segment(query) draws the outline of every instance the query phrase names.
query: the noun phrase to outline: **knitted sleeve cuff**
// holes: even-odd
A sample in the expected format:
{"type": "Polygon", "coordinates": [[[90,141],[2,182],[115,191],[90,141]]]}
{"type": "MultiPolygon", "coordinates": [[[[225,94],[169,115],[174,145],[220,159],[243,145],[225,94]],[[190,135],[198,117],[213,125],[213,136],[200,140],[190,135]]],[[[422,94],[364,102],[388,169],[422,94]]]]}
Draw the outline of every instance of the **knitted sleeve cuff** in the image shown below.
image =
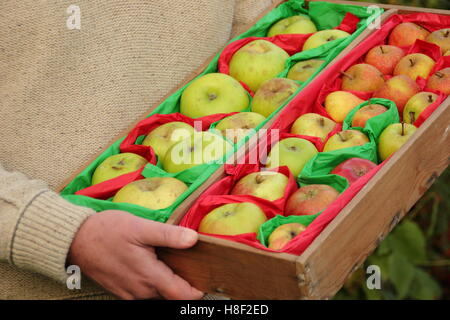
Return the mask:
{"type": "Polygon", "coordinates": [[[76,206],[68,202],[55,193],[49,190],[45,190],[38,193],[24,209],[17,223],[11,242],[10,254],[9,258],[10,262],[20,268],[24,268],[45,275],[58,281],[65,282],[68,275],[65,270],[66,260],[70,247],[72,241],[76,233],[82,224],[94,211],[88,208],[76,206]]]}

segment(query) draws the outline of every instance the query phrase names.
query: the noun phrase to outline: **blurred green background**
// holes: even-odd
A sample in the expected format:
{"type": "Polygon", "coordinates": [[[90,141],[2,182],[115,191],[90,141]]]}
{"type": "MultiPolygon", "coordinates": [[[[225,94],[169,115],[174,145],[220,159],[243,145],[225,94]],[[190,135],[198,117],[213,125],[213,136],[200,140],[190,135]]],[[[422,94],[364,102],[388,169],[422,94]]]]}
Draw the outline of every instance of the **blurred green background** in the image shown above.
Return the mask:
{"type": "MultiPolygon", "coordinates": [[[[448,167],[441,176],[367,260],[362,268],[358,269],[346,282],[344,286],[337,294],[334,299],[371,299],[375,300],[384,299],[450,299],[450,171],[448,167]],[[381,290],[369,290],[366,285],[367,274],[365,269],[370,265],[378,265],[381,270],[381,290]]],[[[443,9],[450,9],[450,0],[365,0],[369,2],[443,9]]]]}

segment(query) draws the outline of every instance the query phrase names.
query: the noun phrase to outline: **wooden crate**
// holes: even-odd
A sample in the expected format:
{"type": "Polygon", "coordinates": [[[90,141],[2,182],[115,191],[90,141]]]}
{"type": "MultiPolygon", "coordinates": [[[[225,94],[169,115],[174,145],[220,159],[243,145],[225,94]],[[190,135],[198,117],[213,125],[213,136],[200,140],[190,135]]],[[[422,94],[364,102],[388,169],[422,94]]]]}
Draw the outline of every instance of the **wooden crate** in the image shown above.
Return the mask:
{"type": "MultiPolygon", "coordinates": [[[[419,128],[414,136],[397,152],[347,205],[300,256],[283,253],[273,253],[264,251],[239,243],[200,234],[199,243],[191,249],[181,250],[163,248],[159,249],[159,257],[177,273],[201,290],[238,299],[319,299],[330,298],[340,289],[347,277],[363,263],[367,257],[371,253],[449,164],[450,160],[450,97],[448,97],[423,125],[419,128]]],[[[450,11],[402,7],[391,9],[382,16],[382,20],[396,13],[429,12],[449,15],[450,11]]],[[[225,176],[224,168],[221,168],[200,188],[190,196],[195,199],[212,184],[225,176]]],[[[174,213],[168,223],[178,224],[192,201],[186,201],[174,213]]],[[[359,42],[376,30],[367,30],[334,60],[336,61],[346,56],[359,42]]],[[[325,81],[323,72],[313,82],[325,81]]],[[[340,3],[349,3],[345,1],[333,1],[340,3]]],[[[270,122],[265,127],[270,127],[270,122]]]]}

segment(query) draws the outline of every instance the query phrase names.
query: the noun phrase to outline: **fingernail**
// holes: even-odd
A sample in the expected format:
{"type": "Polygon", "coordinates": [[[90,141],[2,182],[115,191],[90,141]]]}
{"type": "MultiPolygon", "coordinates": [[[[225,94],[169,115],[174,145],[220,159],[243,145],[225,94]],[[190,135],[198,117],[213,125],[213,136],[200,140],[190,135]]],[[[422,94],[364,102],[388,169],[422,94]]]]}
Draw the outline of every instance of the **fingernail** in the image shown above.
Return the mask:
{"type": "Polygon", "coordinates": [[[196,232],[193,230],[188,228],[184,228],[183,233],[181,238],[183,243],[188,244],[194,244],[197,240],[198,236],[196,232]]]}

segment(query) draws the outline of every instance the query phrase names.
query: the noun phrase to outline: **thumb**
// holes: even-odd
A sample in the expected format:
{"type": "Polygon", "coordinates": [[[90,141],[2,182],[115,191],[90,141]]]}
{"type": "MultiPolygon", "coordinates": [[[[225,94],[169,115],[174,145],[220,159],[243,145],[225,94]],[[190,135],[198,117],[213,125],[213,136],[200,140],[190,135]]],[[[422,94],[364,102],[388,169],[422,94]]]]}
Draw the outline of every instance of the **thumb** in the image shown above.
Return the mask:
{"type": "Polygon", "coordinates": [[[188,248],[194,245],[198,239],[198,234],[193,230],[188,228],[166,224],[149,220],[141,224],[137,235],[136,236],[141,243],[145,245],[159,247],[168,247],[178,249],[188,248]]]}

